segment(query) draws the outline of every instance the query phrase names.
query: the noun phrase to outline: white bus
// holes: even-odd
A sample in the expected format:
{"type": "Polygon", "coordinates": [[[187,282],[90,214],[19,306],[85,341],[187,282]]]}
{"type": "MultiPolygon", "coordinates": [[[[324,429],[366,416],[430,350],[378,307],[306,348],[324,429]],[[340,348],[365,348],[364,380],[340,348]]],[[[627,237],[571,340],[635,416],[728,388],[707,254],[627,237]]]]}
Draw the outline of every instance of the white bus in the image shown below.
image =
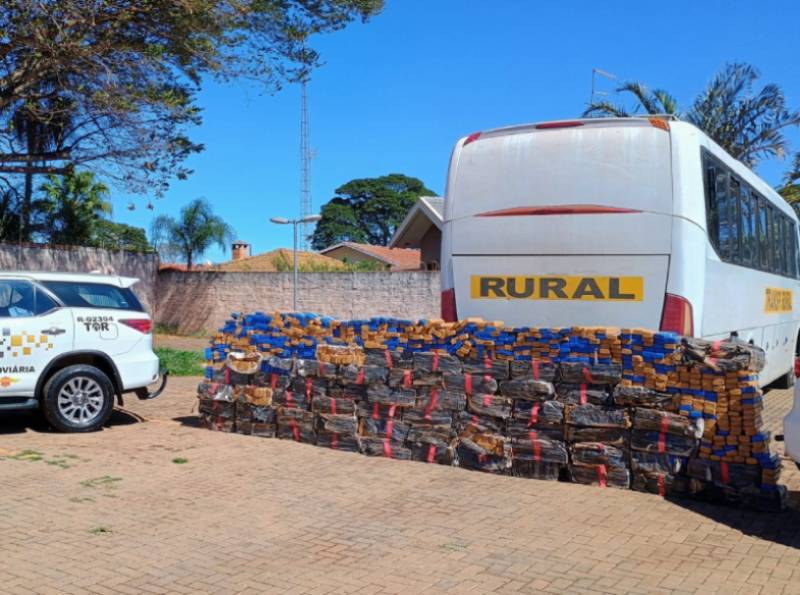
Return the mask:
{"type": "Polygon", "coordinates": [[[447,183],[442,244],[442,316],[449,319],[478,316],[512,325],[548,326],[597,325],[662,329],[712,339],[725,339],[733,333],[766,349],[768,366],[761,375],[763,385],[776,380],[791,385],[798,340],[798,220],[792,208],[767,184],[693,125],[672,119],[639,117],[589,119],[541,123],[476,133],[460,140],[453,151],[447,183]]]}

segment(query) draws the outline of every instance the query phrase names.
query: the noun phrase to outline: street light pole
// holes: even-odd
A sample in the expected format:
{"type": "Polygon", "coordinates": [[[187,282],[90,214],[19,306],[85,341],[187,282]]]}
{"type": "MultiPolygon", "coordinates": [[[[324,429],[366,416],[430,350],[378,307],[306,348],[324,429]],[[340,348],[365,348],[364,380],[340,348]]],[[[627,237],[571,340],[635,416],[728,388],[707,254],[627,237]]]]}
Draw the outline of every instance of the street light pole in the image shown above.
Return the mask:
{"type": "Polygon", "coordinates": [[[297,313],[298,291],[298,274],[299,270],[298,263],[298,225],[317,222],[321,219],[321,215],[310,215],[299,219],[291,220],[280,217],[274,217],[270,218],[271,222],[277,224],[291,224],[293,227],[293,311],[297,313]]]}

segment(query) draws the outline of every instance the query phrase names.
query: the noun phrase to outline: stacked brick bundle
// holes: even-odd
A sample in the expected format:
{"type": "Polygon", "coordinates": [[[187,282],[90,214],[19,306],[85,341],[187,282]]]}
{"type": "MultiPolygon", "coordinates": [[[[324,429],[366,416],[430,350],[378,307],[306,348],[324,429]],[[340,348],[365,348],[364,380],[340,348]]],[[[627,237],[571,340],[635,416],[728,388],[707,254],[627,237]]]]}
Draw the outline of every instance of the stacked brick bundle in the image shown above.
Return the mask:
{"type": "Polygon", "coordinates": [[[635,489],[660,494],[699,495],[765,508],[781,508],[785,491],[778,485],[779,461],[769,450],[769,437],[762,427],[757,372],[763,364],[763,352],[737,342],[713,343],[639,330],[503,328],[500,323],[383,320],[340,322],[314,317],[245,317],[216,338],[209,352],[208,381],[200,386],[201,424],[212,429],[283,438],[362,454],[451,465],[530,478],[569,480],[586,484],[635,489]],[[256,374],[240,374],[227,356],[237,350],[261,356],[261,368],[256,374]]]}

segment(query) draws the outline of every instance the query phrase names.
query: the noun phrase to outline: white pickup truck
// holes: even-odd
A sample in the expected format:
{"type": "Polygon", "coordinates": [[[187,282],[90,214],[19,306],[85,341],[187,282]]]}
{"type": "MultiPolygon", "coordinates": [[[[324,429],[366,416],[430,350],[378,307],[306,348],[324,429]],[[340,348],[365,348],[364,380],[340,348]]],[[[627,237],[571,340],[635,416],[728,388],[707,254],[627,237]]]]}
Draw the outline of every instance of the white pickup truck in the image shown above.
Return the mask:
{"type": "Polygon", "coordinates": [[[121,404],[123,393],[134,393],[140,400],[153,398],[162,393],[167,377],[160,374],[158,358],[152,350],[152,321],[130,288],[138,281],[134,278],[89,274],[30,272],[1,272],[0,277],[0,410],[40,408],[51,425],[62,432],[85,432],[98,429],[107,422],[113,410],[115,396],[121,404]],[[159,390],[150,393],[148,386],[157,382],[161,375],[162,381],[159,390]]]}

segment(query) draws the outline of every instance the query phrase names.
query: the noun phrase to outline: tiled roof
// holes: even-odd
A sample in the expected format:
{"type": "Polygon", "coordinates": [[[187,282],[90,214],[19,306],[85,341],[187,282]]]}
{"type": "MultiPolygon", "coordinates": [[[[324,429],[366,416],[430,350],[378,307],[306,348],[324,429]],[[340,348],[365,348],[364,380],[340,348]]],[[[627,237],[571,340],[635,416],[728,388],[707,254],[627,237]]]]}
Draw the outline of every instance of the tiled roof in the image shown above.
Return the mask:
{"type": "MultiPolygon", "coordinates": [[[[269,252],[238,260],[232,261],[218,265],[215,270],[231,272],[275,272],[279,270],[279,263],[283,264],[280,270],[286,270],[285,266],[293,266],[293,250],[280,248],[269,252]]],[[[345,268],[344,264],[339,260],[316,253],[298,251],[298,266],[306,270],[340,270],[345,268]]]]}
{"type": "Polygon", "coordinates": [[[343,242],[320,251],[322,255],[341,247],[348,247],[352,249],[368,255],[387,264],[394,270],[419,270],[421,265],[420,250],[416,249],[394,248],[375,245],[352,242],[343,242]]]}

